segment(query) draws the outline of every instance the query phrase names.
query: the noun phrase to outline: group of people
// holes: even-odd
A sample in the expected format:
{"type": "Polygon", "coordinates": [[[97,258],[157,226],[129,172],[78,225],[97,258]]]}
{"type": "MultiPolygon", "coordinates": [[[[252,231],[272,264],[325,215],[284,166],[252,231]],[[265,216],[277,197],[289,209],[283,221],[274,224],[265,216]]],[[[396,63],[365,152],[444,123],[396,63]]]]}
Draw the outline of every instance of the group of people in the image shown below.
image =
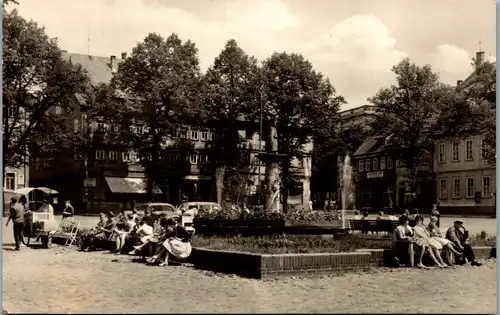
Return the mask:
{"type": "Polygon", "coordinates": [[[413,266],[414,250],[419,248],[420,252],[417,267],[424,268],[423,259],[426,254],[430,257],[434,264],[441,268],[445,268],[455,264],[462,265],[468,263],[474,266],[482,266],[476,259],[469,240],[468,232],[463,225],[463,221],[459,220],[454,221],[453,227],[448,228],[445,236],[442,235],[439,228],[439,220],[437,216],[431,216],[429,224],[426,227],[423,215],[417,214],[414,217],[414,225],[410,223],[412,218],[404,213],[399,219],[399,224],[394,231],[394,237],[395,263],[401,266],[403,261],[409,258],[407,265],[413,266]],[[445,253],[445,259],[441,258],[443,250],[445,253]]]}
{"type": "Polygon", "coordinates": [[[191,253],[190,234],[179,223],[180,217],[173,217],[169,218],[166,214],[154,215],[151,209],[146,209],[144,216],[140,216],[135,209],[130,214],[123,211],[117,216],[112,212],[104,213],[100,213],[100,221],[95,228],[81,235],[80,250],[87,251],[106,248],[110,241],[115,242],[115,246],[111,251],[116,254],[123,253],[126,247],[135,248],[127,253],[133,255],[138,254],[147,258],[147,262],[151,264],[162,266],[168,265],[170,256],[172,255],[180,259],[188,258],[191,253]]]}

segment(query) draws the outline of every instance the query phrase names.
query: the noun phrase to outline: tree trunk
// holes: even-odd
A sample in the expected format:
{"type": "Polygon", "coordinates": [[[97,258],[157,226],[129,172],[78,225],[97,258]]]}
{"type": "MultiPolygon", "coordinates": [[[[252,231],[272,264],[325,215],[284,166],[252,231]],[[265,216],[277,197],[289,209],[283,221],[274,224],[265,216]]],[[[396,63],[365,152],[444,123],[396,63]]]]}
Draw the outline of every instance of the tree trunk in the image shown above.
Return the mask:
{"type": "Polygon", "coordinates": [[[284,161],[282,168],[281,180],[282,186],[281,184],[282,190],[281,189],[282,199],[282,205],[283,213],[287,213],[288,209],[288,203],[290,183],[290,175],[288,161],[284,161]]]}
{"type": "Polygon", "coordinates": [[[225,166],[218,166],[215,173],[216,181],[216,187],[217,203],[221,205],[222,203],[222,197],[224,185],[225,170],[225,166]]]}
{"type": "MultiPolygon", "coordinates": [[[[271,157],[267,159],[265,172],[266,182],[265,203],[267,211],[275,212],[279,211],[279,204],[280,200],[279,195],[279,165],[275,157],[271,157]]],[[[270,153],[276,154],[278,150],[278,146],[277,131],[276,127],[270,127],[267,139],[268,146],[267,147],[267,152],[270,153]]]]}

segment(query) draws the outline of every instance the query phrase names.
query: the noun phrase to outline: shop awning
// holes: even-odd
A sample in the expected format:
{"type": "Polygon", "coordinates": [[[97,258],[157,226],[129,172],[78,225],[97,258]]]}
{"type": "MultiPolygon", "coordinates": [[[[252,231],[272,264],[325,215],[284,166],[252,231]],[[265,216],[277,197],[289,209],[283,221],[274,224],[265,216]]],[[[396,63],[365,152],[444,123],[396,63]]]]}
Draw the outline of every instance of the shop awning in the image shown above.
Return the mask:
{"type": "MultiPolygon", "coordinates": [[[[146,183],[144,179],[140,178],[132,178],[110,177],[105,177],[107,183],[112,193],[133,194],[146,194],[146,183]]],[[[158,188],[154,188],[153,191],[154,194],[162,194],[162,191],[158,188]]]]}

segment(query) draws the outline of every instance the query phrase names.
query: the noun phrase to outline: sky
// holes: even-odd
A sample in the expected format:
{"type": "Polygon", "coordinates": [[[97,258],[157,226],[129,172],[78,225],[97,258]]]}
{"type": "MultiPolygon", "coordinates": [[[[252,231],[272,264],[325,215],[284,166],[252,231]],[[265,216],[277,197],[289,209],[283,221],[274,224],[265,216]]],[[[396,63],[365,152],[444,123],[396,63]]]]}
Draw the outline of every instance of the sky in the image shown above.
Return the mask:
{"type": "Polygon", "coordinates": [[[394,78],[391,67],[407,56],[418,65],[430,64],[444,83],[453,84],[469,75],[472,70],[471,59],[480,48],[488,58],[495,59],[495,0],[245,0],[19,0],[20,5],[9,5],[8,10],[16,7],[24,18],[33,20],[45,27],[48,35],[58,39],[60,48],[71,53],[91,54],[97,56],[120,56],[122,51],[130,53],[134,46],[152,32],[167,37],[175,31],[184,41],[189,39],[197,45],[202,70],[208,68],[229,39],[235,39],[248,54],[263,60],[276,51],[301,53],[313,64],[314,68],[328,77],[338,93],[346,98],[347,102],[341,109],[347,109],[370,103],[366,100],[382,88],[394,83],[394,78]]]}

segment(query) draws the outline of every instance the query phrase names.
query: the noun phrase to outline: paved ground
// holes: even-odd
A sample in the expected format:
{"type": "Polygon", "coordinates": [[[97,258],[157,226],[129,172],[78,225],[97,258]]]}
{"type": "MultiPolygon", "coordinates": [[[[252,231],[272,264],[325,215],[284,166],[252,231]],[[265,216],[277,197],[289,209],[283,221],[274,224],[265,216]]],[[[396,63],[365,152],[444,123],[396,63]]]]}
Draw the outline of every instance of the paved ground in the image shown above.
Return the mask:
{"type": "Polygon", "coordinates": [[[167,313],[171,312],[196,313],[245,313],[324,313],[335,312],[360,313],[496,313],[496,262],[490,261],[480,268],[464,267],[442,270],[378,269],[370,273],[345,275],[340,277],[288,278],[260,281],[196,270],[189,266],[150,267],[132,261],[131,257],[99,253],[81,253],[74,249],[56,246],[48,250],[23,247],[20,253],[10,250],[12,241],[11,228],[3,230],[4,241],[3,260],[3,308],[9,312],[62,313],[167,313]]]}
{"type": "MultiPolygon", "coordinates": [[[[466,218],[460,217],[464,221],[464,224],[469,230],[472,234],[479,233],[484,230],[489,235],[496,235],[496,219],[488,218],[466,218]]],[[[93,228],[97,223],[99,219],[94,216],[75,216],[75,220],[79,221],[82,228],[93,228]]],[[[455,220],[459,218],[459,217],[441,217],[441,223],[443,234],[448,227],[452,225],[455,220]]],[[[428,218],[425,218],[425,223],[428,223],[428,218]]],[[[58,216],[59,221],[60,220],[61,216],[58,216]]],[[[375,219],[375,217],[372,218],[375,219]]]]}

